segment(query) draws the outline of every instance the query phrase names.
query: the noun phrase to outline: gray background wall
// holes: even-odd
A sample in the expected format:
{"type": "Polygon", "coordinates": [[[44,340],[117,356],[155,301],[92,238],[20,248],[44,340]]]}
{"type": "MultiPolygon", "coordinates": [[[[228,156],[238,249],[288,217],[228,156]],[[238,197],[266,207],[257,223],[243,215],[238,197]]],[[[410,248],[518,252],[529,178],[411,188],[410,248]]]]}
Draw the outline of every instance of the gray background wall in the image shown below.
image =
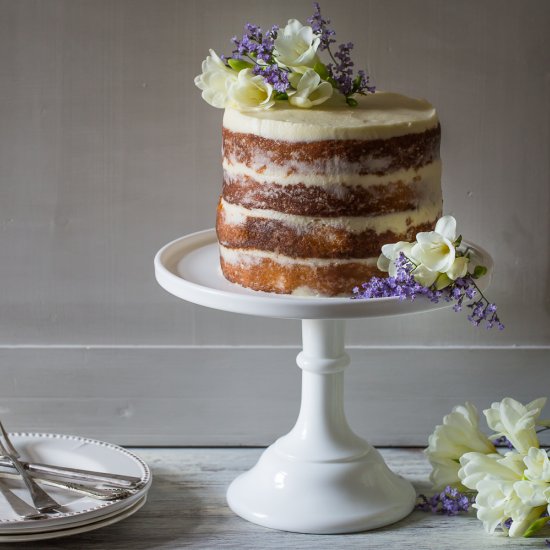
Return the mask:
{"type": "MultiPolygon", "coordinates": [[[[294,17],[304,21],[312,13],[310,1],[276,1],[0,0],[0,414],[11,429],[70,431],[131,443],[206,444],[265,444],[291,426],[298,408],[299,373],[293,362],[300,341],[299,322],[259,319],[210,310],[179,301],[157,287],[152,270],[152,256],[163,244],[183,234],[213,226],[221,179],[219,147],[222,112],[204,104],[192,81],[209,49],[230,53],[230,40],[248,20],[265,26],[294,17]]],[[[357,431],[382,444],[424,444],[428,433],[450,407],[469,398],[482,408],[508,394],[524,400],[550,393],[550,38],[550,4],[546,1],[375,1],[325,0],[321,5],[341,41],[355,41],[355,63],[368,66],[377,87],[431,99],[442,120],[445,212],[457,216],[461,233],[493,252],[497,266],[490,295],[499,305],[506,330],[502,333],[473,329],[462,316],[445,310],[417,317],[351,321],[347,329],[355,363],[348,374],[348,411],[357,431]]]]}

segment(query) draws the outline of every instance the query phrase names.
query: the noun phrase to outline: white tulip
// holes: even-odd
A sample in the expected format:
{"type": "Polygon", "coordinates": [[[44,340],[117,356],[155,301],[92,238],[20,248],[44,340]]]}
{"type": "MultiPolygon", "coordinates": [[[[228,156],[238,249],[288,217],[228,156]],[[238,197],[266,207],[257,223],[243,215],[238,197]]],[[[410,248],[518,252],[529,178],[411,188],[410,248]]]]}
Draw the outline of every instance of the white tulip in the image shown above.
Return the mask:
{"type": "Polygon", "coordinates": [[[316,53],[320,43],[320,38],[314,34],[312,27],[302,25],[297,19],[290,19],[284,29],[280,30],[277,37],[274,42],[276,59],[281,64],[292,69],[297,72],[303,73],[309,68],[313,68],[318,61],[316,53]]]}
{"type": "Polygon", "coordinates": [[[228,100],[228,91],[231,86],[237,79],[237,73],[225,65],[224,63],[214,51],[210,49],[210,56],[206,57],[202,64],[202,74],[195,77],[194,82],[197,87],[202,90],[202,98],[211,105],[217,108],[226,108],[228,100]]]}
{"type": "Polygon", "coordinates": [[[263,110],[268,109],[276,102],[273,98],[273,87],[268,83],[264,79],[261,75],[254,75],[252,69],[243,69],[238,74],[236,81],[228,88],[228,105],[240,110],[263,110]]]}
{"type": "Polygon", "coordinates": [[[491,408],[483,411],[486,417],[489,427],[497,432],[494,437],[505,436],[511,443],[517,451],[523,454],[527,453],[531,447],[538,448],[539,443],[535,427],[536,425],[536,420],[539,416],[547,398],[539,398],[524,406],[519,402],[511,398],[505,398],[500,402],[496,402],[491,405],[491,408]]]}
{"type": "Polygon", "coordinates": [[[293,73],[294,78],[291,77],[291,82],[297,91],[289,96],[289,103],[297,107],[304,108],[309,108],[322,103],[329,99],[332,95],[333,91],[332,85],[326,81],[322,81],[319,75],[312,69],[307,69],[303,75],[299,75],[299,73],[293,73]],[[299,80],[294,77],[299,76],[299,80]]]}
{"type": "Polygon", "coordinates": [[[417,242],[413,247],[413,253],[425,267],[432,271],[445,273],[451,269],[454,263],[456,255],[454,244],[453,244],[456,239],[456,221],[454,217],[450,216],[445,216],[438,220],[434,231],[418,233],[416,237],[417,242]]]}
{"type": "Polygon", "coordinates": [[[474,405],[467,403],[463,405],[454,407],[451,413],[443,417],[443,425],[438,425],[430,436],[428,441],[429,445],[425,452],[433,468],[430,478],[433,485],[439,488],[449,485],[460,486],[460,480],[458,473],[460,468],[459,458],[466,453],[474,451],[482,456],[491,453],[495,453],[495,447],[487,437],[479,428],[479,418],[477,410],[474,405]]]}

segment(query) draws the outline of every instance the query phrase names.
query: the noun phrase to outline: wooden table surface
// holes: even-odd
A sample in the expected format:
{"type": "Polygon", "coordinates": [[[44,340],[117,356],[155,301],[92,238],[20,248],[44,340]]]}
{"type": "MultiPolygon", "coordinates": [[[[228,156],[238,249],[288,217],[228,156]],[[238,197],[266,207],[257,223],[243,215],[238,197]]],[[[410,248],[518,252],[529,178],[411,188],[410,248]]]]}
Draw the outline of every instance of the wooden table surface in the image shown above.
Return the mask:
{"type": "MultiPolygon", "coordinates": [[[[197,548],[202,549],[233,548],[238,549],[325,549],[338,550],[342,548],[381,549],[452,549],[471,550],[501,548],[512,550],[528,548],[546,548],[544,540],[550,533],[531,539],[512,539],[499,535],[489,535],[485,533],[480,522],[472,515],[449,517],[424,513],[416,511],[399,523],[369,532],[346,535],[305,535],[272,530],[249,523],[234,515],[225,503],[225,491],[232,479],[253,465],[263,449],[237,448],[195,449],[138,448],[133,450],[151,466],[154,478],[146,505],[133,516],[117,524],[81,535],[41,542],[3,544],[1,548],[26,549],[67,549],[120,550],[197,548]]],[[[430,493],[427,481],[430,466],[419,449],[380,449],[390,468],[412,481],[419,493],[430,493]]]]}

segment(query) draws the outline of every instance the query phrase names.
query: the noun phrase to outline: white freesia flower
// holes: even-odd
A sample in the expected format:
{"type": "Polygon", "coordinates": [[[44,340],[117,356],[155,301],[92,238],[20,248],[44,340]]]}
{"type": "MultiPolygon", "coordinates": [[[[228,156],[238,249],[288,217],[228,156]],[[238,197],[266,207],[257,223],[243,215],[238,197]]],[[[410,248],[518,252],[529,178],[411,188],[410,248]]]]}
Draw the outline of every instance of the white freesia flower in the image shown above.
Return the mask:
{"type": "Polygon", "coordinates": [[[516,452],[509,452],[504,457],[498,454],[467,453],[460,458],[461,468],[458,475],[465,486],[478,492],[475,505],[478,517],[483,523],[486,530],[491,534],[499,524],[505,529],[505,521],[512,520],[508,533],[511,537],[523,536],[529,528],[535,524],[550,502],[550,469],[547,452],[537,448],[531,448],[526,456],[516,452]]]}
{"type": "Polygon", "coordinates": [[[320,38],[314,34],[312,27],[302,25],[297,19],[290,19],[284,29],[280,30],[277,37],[274,42],[277,62],[298,72],[303,73],[309,68],[313,68],[318,59],[316,52],[320,43],[320,38]]]}
{"type": "Polygon", "coordinates": [[[499,525],[503,526],[506,521],[511,518],[510,536],[521,536],[527,527],[521,531],[521,529],[532,510],[530,506],[524,504],[514,489],[514,484],[522,479],[524,467],[522,456],[517,453],[509,453],[504,457],[496,453],[488,455],[474,452],[463,455],[460,459],[461,468],[459,472],[459,476],[465,486],[478,492],[474,506],[477,510],[477,516],[483,523],[484,527],[488,533],[493,533],[499,525]]]}
{"type": "Polygon", "coordinates": [[[550,484],[550,461],[546,450],[533,447],[528,450],[527,456],[523,459],[527,468],[524,473],[525,479],[533,481],[542,481],[550,484]]]}
{"type": "Polygon", "coordinates": [[[241,110],[263,110],[268,109],[276,102],[273,98],[273,87],[260,75],[254,75],[252,69],[244,69],[239,71],[237,79],[228,89],[228,104],[231,106],[241,110]]]}
{"type": "Polygon", "coordinates": [[[416,237],[417,242],[413,247],[412,251],[415,257],[428,269],[436,272],[445,273],[451,269],[455,261],[456,253],[455,248],[453,243],[456,239],[456,221],[454,217],[450,216],[444,216],[438,220],[434,231],[418,233],[416,237]]]}
{"type": "Polygon", "coordinates": [[[225,65],[214,50],[210,49],[210,56],[206,57],[202,64],[202,74],[195,77],[194,81],[196,86],[202,90],[202,98],[211,105],[217,108],[225,108],[228,101],[228,91],[231,86],[237,79],[237,73],[225,65]]]}
{"type": "Polygon", "coordinates": [[[472,490],[479,490],[478,485],[483,481],[489,480],[498,481],[504,481],[513,483],[522,479],[525,466],[523,462],[523,456],[517,453],[510,452],[503,456],[495,452],[488,454],[476,452],[468,452],[460,457],[460,467],[458,475],[464,486],[472,490]]]}
{"type": "Polygon", "coordinates": [[[531,447],[538,448],[539,443],[535,427],[536,425],[536,420],[540,415],[541,411],[545,404],[547,398],[540,398],[535,400],[524,406],[519,402],[511,398],[505,398],[500,402],[496,402],[492,404],[490,409],[484,410],[488,425],[492,429],[498,432],[495,437],[505,436],[511,443],[518,452],[526,454],[531,447]]]}
{"type": "Polygon", "coordinates": [[[377,267],[382,271],[389,272],[390,276],[395,276],[396,268],[394,263],[402,251],[416,266],[411,273],[417,282],[426,288],[435,284],[436,289],[440,290],[450,285],[457,279],[466,275],[468,271],[469,258],[462,256],[457,256],[454,244],[456,240],[456,219],[451,216],[443,216],[437,223],[434,231],[418,233],[416,243],[400,242],[383,246],[381,255],[378,260],[377,267]]]}
{"type": "Polygon", "coordinates": [[[295,94],[289,95],[289,103],[297,107],[304,108],[310,108],[324,102],[332,96],[333,88],[330,83],[321,80],[320,76],[312,69],[308,69],[301,75],[298,73],[292,73],[290,77],[290,81],[292,85],[296,90],[295,94]]]}
{"type": "Polygon", "coordinates": [[[453,263],[450,268],[446,271],[445,275],[453,281],[457,279],[465,276],[468,270],[469,259],[464,256],[456,257],[453,263]]]}
{"type": "Polygon", "coordinates": [[[463,405],[454,407],[451,413],[443,417],[443,425],[438,425],[430,436],[428,441],[429,445],[425,452],[433,468],[430,478],[432,484],[438,488],[442,488],[448,485],[460,486],[460,480],[458,473],[460,466],[459,459],[463,454],[475,451],[482,456],[491,453],[495,453],[495,447],[487,437],[479,428],[479,418],[477,410],[474,405],[467,403],[463,405]]]}
{"type": "Polygon", "coordinates": [[[396,270],[395,261],[399,256],[402,251],[406,257],[412,260],[412,255],[411,251],[413,244],[405,241],[400,241],[396,243],[383,245],[381,249],[381,254],[378,259],[377,264],[378,269],[385,272],[389,272],[390,276],[396,276],[396,270]]]}
{"type": "Polygon", "coordinates": [[[514,484],[514,490],[524,504],[534,508],[541,508],[539,515],[546,507],[550,505],[550,461],[547,452],[542,449],[532,447],[523,459],[526,469],[523,474],[524,479],[519,481],[514,484]]]}

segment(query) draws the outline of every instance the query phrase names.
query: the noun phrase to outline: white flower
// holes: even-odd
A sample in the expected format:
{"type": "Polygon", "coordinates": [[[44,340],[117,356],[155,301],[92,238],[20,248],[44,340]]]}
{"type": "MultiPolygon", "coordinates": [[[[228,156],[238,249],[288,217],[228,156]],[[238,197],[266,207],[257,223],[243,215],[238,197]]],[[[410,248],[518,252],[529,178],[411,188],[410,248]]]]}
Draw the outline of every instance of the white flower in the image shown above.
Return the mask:
{"type": "Polygon", "coordinates": [[[433,468],[430,479],[435,488],[442,488],[448,485],[460,486],[460,480],[458,473],[460,466],[459,460],[461,456],[472,451],[476,451],[483,456],[490,453],[495,453],[495,447],[487,437],[479,429],[479,418],[477,410],[474,405],[467,403],[463,405],[454,407],[451,413],[443,417],[443,425],[438,425],[430,436],[428,441],[429,445],[425,452],[433,468]]]}
{"type": "Polygon", "coordinates": [[[316,52],[320,42],[320,38],[313,33],[312,27],[302,25],[297,19],[290,19],[284,29],[280,30],[277,37],[274,42],[277,62],[298,72],[303,73],[309,68],[313,68],[318,59],[316,52]]]}
{"type": "Polygon", "coordinates": [[[453,263],[450,268],[446,271],[445,275],[453,281],[457,279],[465,276],[468,270],[469,259],[464,256],[456,257],[453,263]]]}
{"type": "Polygon", "coordinates": [[[550,502],[550,484],[543,477],[550,477],[550,466],[546,452],[536,448],[531,448],[526,456],[516,452],[509,452],[503,457],[498,454],[467,453],[460,458],[461,468],[458,475],[465,486],[478,492],[474,507],[478,510],[477,516],[484,524],[486,530],[491,534],[499,524],[505,529],[504,522],[511,519],[508,536],[516,537],[525,535],[529,528],[536,530],[543,525],[538,525],[540,517],[550,502]]]}
{"type": "Polygon", "coordinates": [[[237,80],[228,88],[228,105],[241,110],[263,110],[268,109],[276,102],[273,98],[273,87],[268,83],[264,79],[261,75],[254,75],[252,69],[244,69],[238,72],[237,80]]]}
{"type": "Polygon", "coordinates": [[[216,108],[222,108],[226,107],[228,99],[228,91],[231,86],[237,79],[237,73],[226,66],[223,62],[211,48],[210,55],[206,57],[202,64],[202,74],[195,77],[194,81],[196,86],[202,90],[202,96],[205,101],[216,108]]]}
{"type": "Polygon", "coordinates": [[[397,268],[395,262],[399,257],[400,253],[402,253],[417,266],[411,272],[417,282],[423,286],[428,287],[434,283],[439,274],[428,269],[421,265],[419,260],[412,253],[413,244],[405,241],[400,241],[394,244],[387,244],[382,246],[382,252],[377,261],[377,268],[382,271],[388,272],[390,276],[395,277],[397,273],[397,268]]]}
{"type": "Polygon", "coordinates": [[[297,107],[304,108],[309,108],[322,103],[331,97],[334,89],[330,83],[321,80],[320,76],[312,69],[307,69],[303,75],[296,73],[292,73],[290,79],[292,85],[296,90],[295,94],[289,95],[289,103],[297,107]]]}
{"type": "Polygon", "coordinates": [[[395,276],[397,269],[395,265],[395,260],[398,259],[401,252],[408,258],[413,260],[411,251],[413,244],[405,241],[400,241],[394,244],[387,244],[382,246],[381,252],[382,252],[378,259],[377,264],[378,269],[385,272],[389,272],[390,276],[395,276]]]}
{"type": "Polygon", "coordinates": [[[516,492],[524,503],[533,507],[550,505],[550,461],[547,452],[542,449],[532,447],[523,459],[526,469],[523,474],[524,479],[516,483],[514,487],[516,492]]]}
{"type": "Polygon", "coordinates": [[[479,490],[478,485],[483,481],[489,480],[498,481],[515,482],[521,480],[525,466],[523,462],[523,456],[516,453],[511,452],[503,456],[495,452],[489,454],[485,454],[477,452],[468,452],[460,457],[460,467],[458,475],[463,485],[472,490],[479,490]]]}
{"type": "Polygon", "coordinates": [[[478,492],[474,506],[477,510],[477,516],[483,523],[484,527],[488,533],[493,533],[499,525],[503,526],[506,521],[511,518],[510,536],[521,536],[528,525],[524,525],[532,510],[530,506],[524,504],[514,489],[514,484],[522,479],[524,467],[522,456],[517,453],[509,453],[504,457],[496,453],[488,455],[472,452],[462,456],[460,460],[461,468],[459,472],[459,476],[465,486],[478,492]]]}
{"type": "Polygon", "coordinates": [[[456,219],[451,216],[445,216],[438,220],[434,231],[417,233],[416,243],[409,243],[402,241],[382,247],[382,253],[378,260],[377,266],[379,270],[389,272],[390,276],[395,276],[396,270],[394,263],[401,251],[417,266],[410,272],[419,284],[425,287],[430,287],[435,283],[436,290],[440,290],[452,284],[457,278],[464,277],[468,271],[469,258],[462,256],[457,256],[454,244],[456,240],[456,219]]]}
{"type": "Polygon", "coordinates": [[[496,402],[492,404],[490,409],[484,410],[488,425],[492,429],[498,432],[495,437],[505,436],[511,443],[518,452],[526,454],[531,447],[539,448],[539,444],[537,434],[535,429],[536,421],[540,414],[546,402],[546,398],[540,398],[535,400],[524,406],[517,401],[511,398],[505,398],[500,402],[496,402]]]}
{"type": "Polygon", "coordinates": [[[418,233],[416,237],[417,242],[413,247],[412,252],[417,259],[428,269],[436,272],[445,273],[451,269],[455,261],[456,253],[455,248],[453,243],[456,239],[456,221],[454,217],[450,216],[444,216],[438,220],[434,231],[418,233]]]}
{"type": "Polygon", "coordinates": [[[535,532],[542,527],[545,521],[539,519],[541,514],[548,508],[550,512],[550,463],[547,452],[541,449],[532,447],[528,451],[527,455],[523,459],[526,469],[523,474],[524,479],[517,481],[514,485],[514,490],[517,495],[525,506],[531,508],[531,512],[524,514],[523,518],[518,517],[515,523],[512,523],[510,530],[510,537],[517,533],[526,534],[526,530],[530,528],[535,532]]]}
{"type": "Polygon", "coordinates": [[[527,456],[523,459],[527,468],[524,473],[525,479],[533,481],[542,481],[550,484],[550,461],[546,451],[538,448],[533,447],[529,449],[527,456]]]}

